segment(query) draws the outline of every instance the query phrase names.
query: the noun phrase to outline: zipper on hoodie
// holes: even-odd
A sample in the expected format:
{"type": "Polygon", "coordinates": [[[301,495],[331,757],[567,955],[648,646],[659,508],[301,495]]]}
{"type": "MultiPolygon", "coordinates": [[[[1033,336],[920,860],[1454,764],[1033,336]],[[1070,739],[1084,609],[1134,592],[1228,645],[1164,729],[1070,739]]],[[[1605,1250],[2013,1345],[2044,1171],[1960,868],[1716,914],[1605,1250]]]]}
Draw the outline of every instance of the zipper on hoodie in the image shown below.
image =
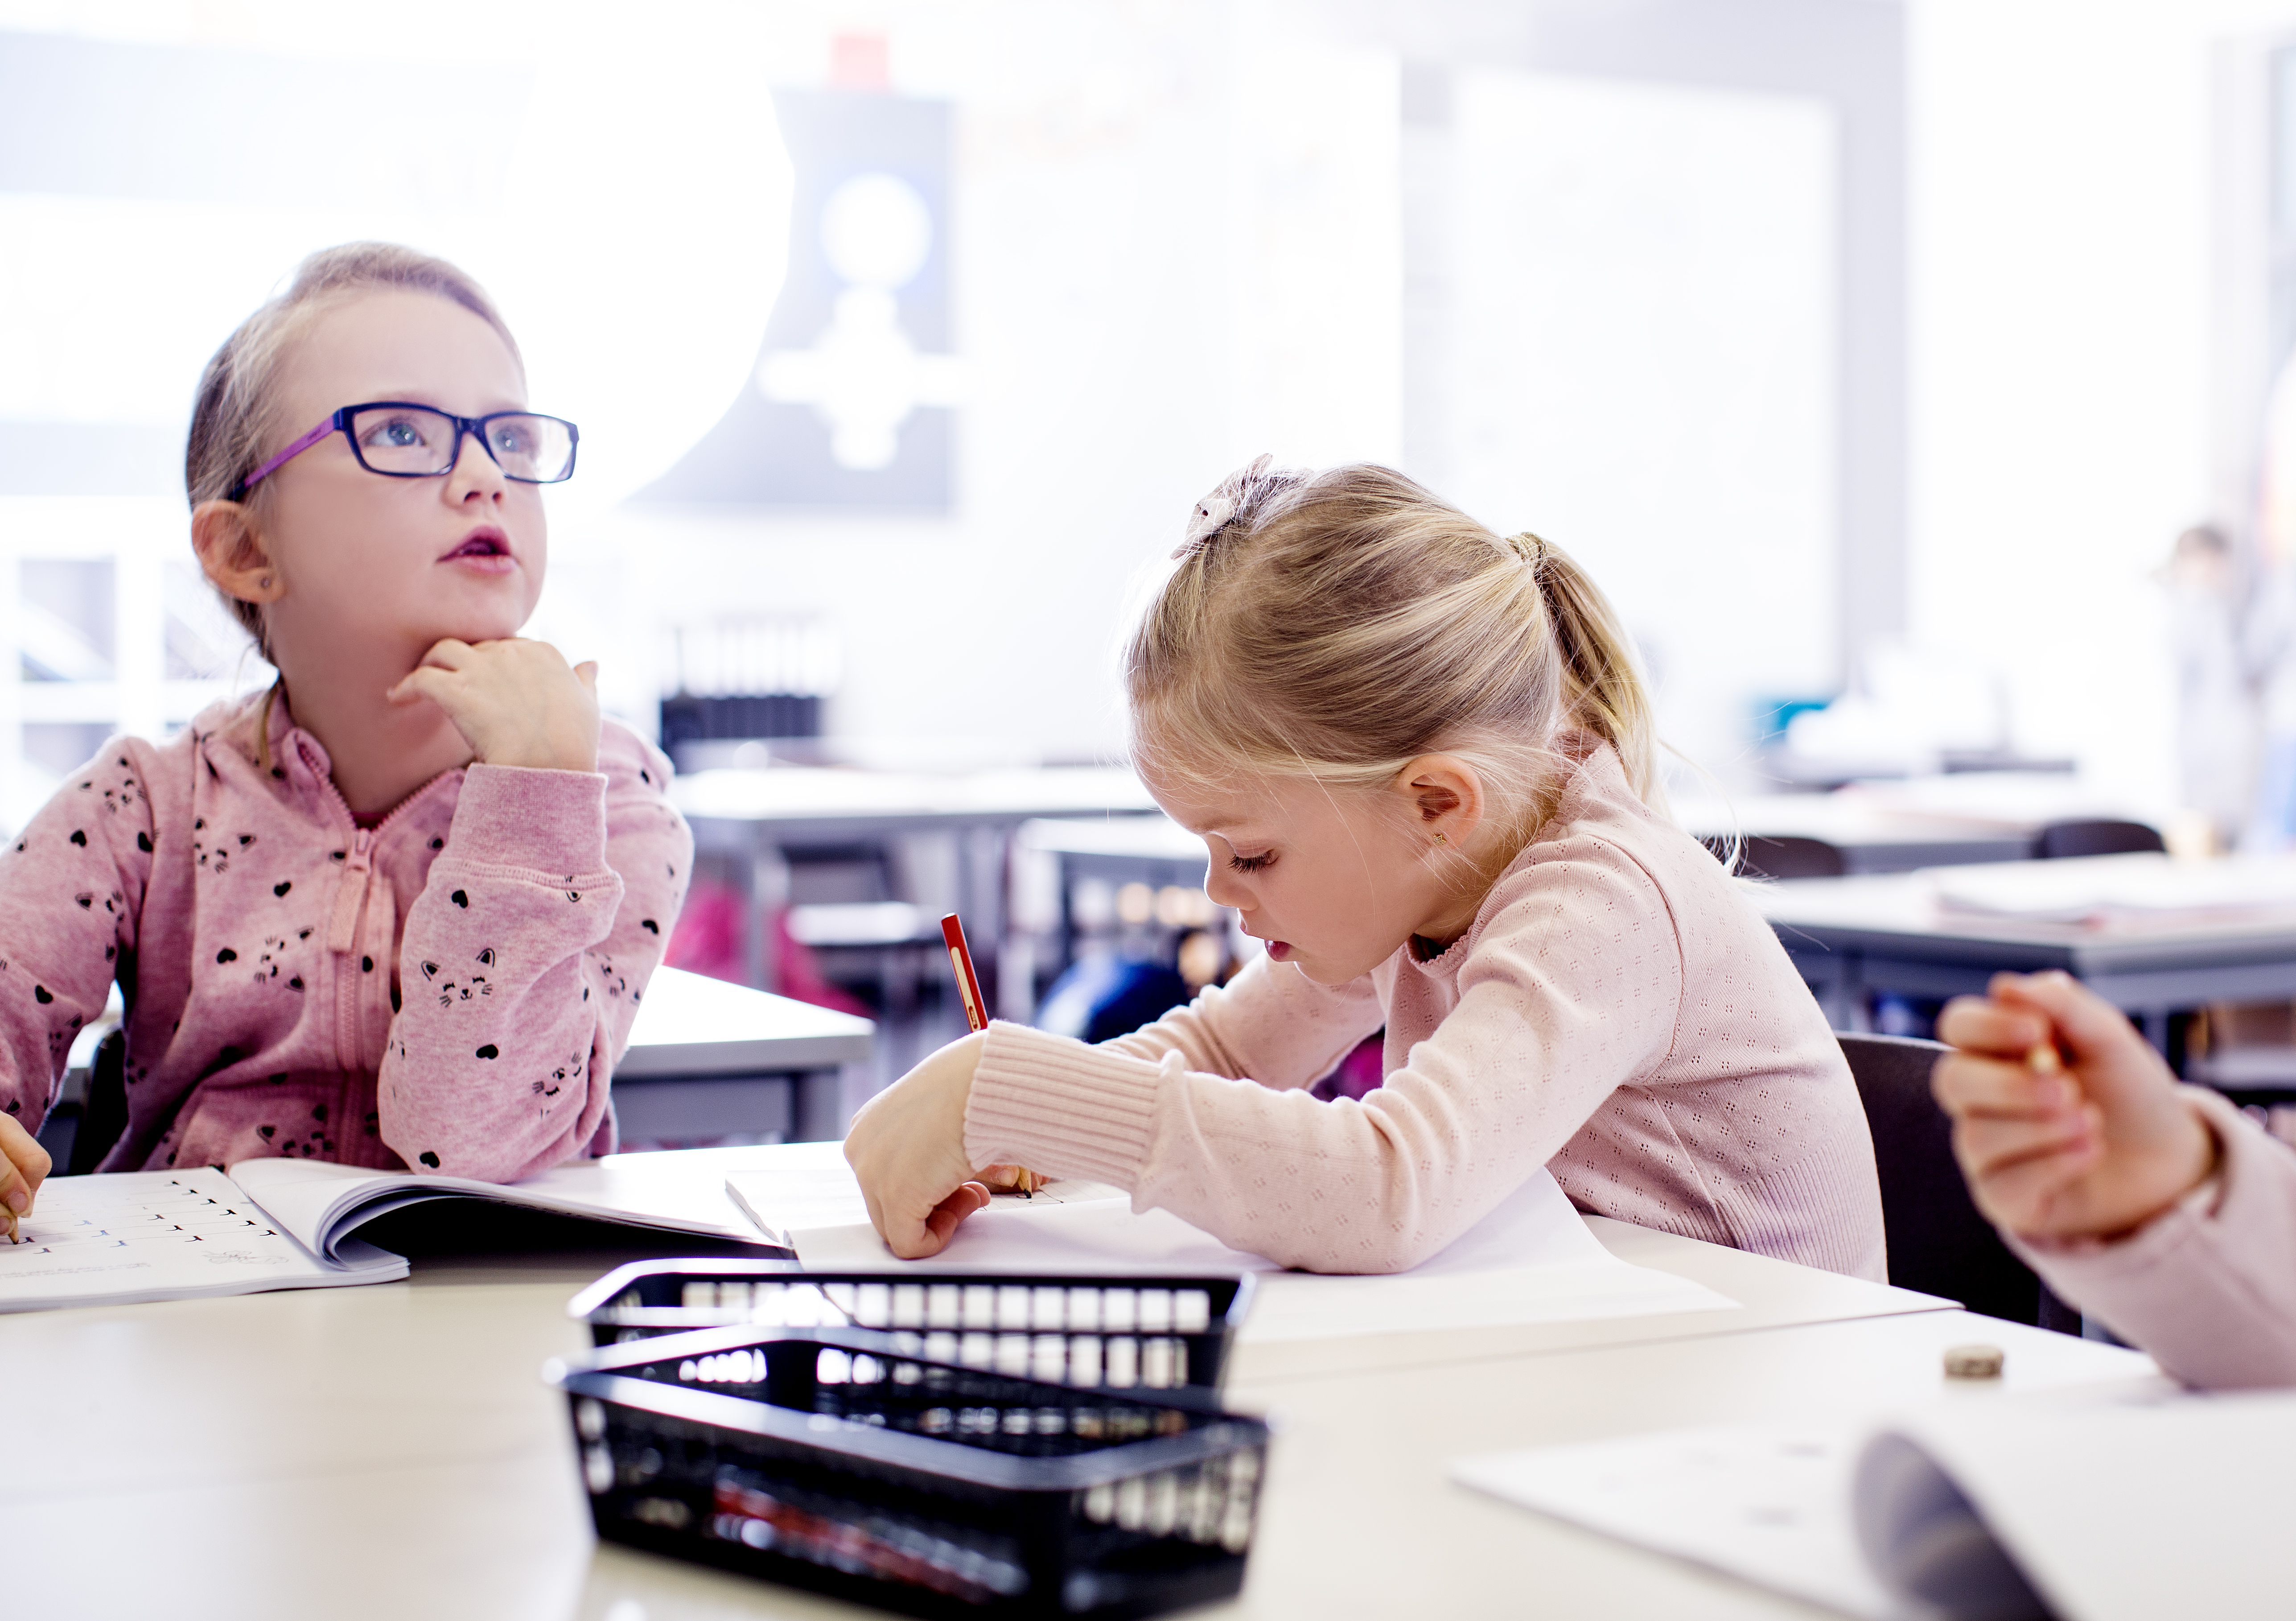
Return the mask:
{"type": "MultiPolygon", "coordinates": [[[[346,1072],[363,1072],[359,1000],[365,971],[353,967],[348,959],[357,954],[359,920],[370,889],[374,854],[382,835],[455,772],[441,772],[403,801],[373,828],[361,828],[331,774],[319,772],[299,741],[298,755],[327,793],[342,823],[351,833],[328,933],[328,948],[335,959],[337,1066],[346,1072]]],[[[392,965],[378,959],[374,972],[388,975],[392,965]]]]}

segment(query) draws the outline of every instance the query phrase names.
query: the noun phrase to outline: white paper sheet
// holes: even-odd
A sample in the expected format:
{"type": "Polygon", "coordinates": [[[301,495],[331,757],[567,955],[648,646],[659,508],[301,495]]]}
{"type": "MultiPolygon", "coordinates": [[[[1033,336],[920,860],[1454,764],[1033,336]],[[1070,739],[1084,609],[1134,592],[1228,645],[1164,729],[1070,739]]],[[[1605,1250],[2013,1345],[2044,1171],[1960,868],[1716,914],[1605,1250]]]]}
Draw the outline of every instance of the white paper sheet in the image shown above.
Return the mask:
{"type": "MultiPolygon", "coordinates": [[[[1541,1170],[1467,1234],[1408,1273],[1350,1278],[1287,1271],[1266,1257],[1234,1249],[1166,1210],[1133,1214],[1125,1197],[1055,1205],[1005,1201],[967,1220],[940,1255],[919,1262],[898,1262],[865,1222],[794,1229],[789,1236],[802,1262],[824,1268],[903,1267],[931,1271],[1108,1273],[1251,1271],[1261,1274],[1257,1300],[1239,1337],[1249,1344],[1730,1309],[1738,1303],[1700,1284],[1618,1260],[1603,1248],[1547,1172],[1541,1170]]],[[[831,1168],[802,1195],[835,1211],[831,1168]]]]}
{"type": "Polygon", "coordinates": [[[17,1245],[0,1244],[0,1312],[387,1281],[407,1275],[406,1260],[354,1241],[343,1247],[341,1263],[324,1263],[282,1228],[220,1172],[205,1167],[193,1170],[50,1178],[43,1186],[17,1245]]]}
{"type": "Polygon", "coordinates": [[[1453,1466],[1453,1478],[1506,1501],[1871,1621],[1891,1621],[1899,1614],[1896,1602],[1865,1562],[1851,1519],[1849,1497],[1860,1436],[1849,1427],[1738,1426],[1675,1431],[1470,1460],[1453,1466]]]}
{"type": "MultiPolygon", "coordinates": [[[[724,1179],[725,1192],[769,1240],[785,1243],[793,1231],[849,1228],[869,1229],[866,1205],[849,1165],[835,1164],[729,1173],[724,1179]]],[[[1129,1196],[1113,1186],[1080,1181],[1058,1181],[1029,1195],[998,1194],[976,1220],[1006,1207],[1028,1211],[1076,1204],[1112,1204],[1128,1208],[1129,1196]]],[[[870,1265],[889,1255],[879,1243],[870,1265]]],[[[867,1242],[876,1243],[872,1229],[867,1242]]]]}
{"type": "MultiPolygon", "coordinates": [[[[2147,1621],[2158,1617],[2209,1617],[2213,1621],[2277,1621],[2296,1608],[2287,1555],[2289,1525],[2296,1522],[2296,1395],[2284,1392],[2212,1395],[2181,1393],[2158,1379],[2019,1398],[1985,1411],[1948,1403],[1898,1416],[1868,1444],[1875,1452],[1899,1437],[1955,1485],[2062,1621],[2147,1621]]],[[[1894,1494],[1861,1491],[1857,1521],[1867,1558],[1890,1574],[1914,1560],[1935,1565],[1930,1537],[1894,1535],[1881,1516],[1923,1505],[1901,1483],[1894,1494]]]]}
{"type": "Polygon", "coordinates": [[[2005,1554],[2063,1621],[2146,1621],[2160,1616],[2276,1618],[2289,1612],[2285,1530],[2295,1516],[2296,1395],[2283,1393],[2209,1396],[2181,1392],[2164,1378],[2145,1377],[2029,1394],[1941,1400],[1874,1422],[1751,1425],[1674,1431],[1469,1460],[1454,1465],[1453,1478],[1510,1502],[1872,1621],[1929,1615],[1913,1585],[1923,1577],[1962,1594],[1970,1611],[2015,1599],[2019,1584],[1997,1562],[2005,1554]]]}

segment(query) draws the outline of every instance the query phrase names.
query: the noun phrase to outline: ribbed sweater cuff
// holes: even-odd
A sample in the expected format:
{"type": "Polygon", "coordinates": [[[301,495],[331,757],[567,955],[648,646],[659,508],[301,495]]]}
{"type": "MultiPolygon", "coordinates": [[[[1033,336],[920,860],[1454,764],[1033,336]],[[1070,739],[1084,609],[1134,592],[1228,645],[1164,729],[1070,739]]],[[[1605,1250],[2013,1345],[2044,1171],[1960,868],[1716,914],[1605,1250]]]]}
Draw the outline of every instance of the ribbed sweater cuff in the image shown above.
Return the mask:
{"type": "Polygon", "coordinates": [[[973,1166],[1016,1163],[1041,1174],[1104,1181],[1128,1189],[1136,1187],[1152,1136],[1152,1115],[1162,1071],[1155,1064],[1000,1020],[991,1024],[975,1073],[966,1112],[964,1147],[973,1166]]]}
{"type": "Polygon", "coordinates": [[[457,800],[447,856],[469,862],[594,877],[606,868],[605,777],[601,773],[475,764],[468,768],[457,800]]]}

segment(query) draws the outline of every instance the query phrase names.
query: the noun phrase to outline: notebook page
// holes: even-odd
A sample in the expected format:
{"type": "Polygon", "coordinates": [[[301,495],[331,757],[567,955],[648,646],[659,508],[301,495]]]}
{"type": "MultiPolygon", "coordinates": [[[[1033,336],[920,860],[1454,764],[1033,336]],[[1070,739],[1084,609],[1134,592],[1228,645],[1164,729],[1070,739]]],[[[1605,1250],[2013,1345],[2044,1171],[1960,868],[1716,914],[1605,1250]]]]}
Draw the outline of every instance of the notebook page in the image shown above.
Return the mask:
{"type": "Polygon", "coordinates": [[[44,1184],[17,1245],[0,1244],[0,1312],[173,1299],[390,1280],[407,1275],[406,1260],[356,1242],[345,1247],[340,1265],[323,1262],[276,1224],[221,1172],[201,1169],[51,1178],[44,1184]]]}
{"type": "MultiPolygon", "coordinates": [[[[886,1255],[869,1225],[867,1207],[850,1166],[842,1163],[733,1173],[724,1177],[726,1194],[756,1224],[762,1234],[778,1243],[787,1242],[787,1235],[801,1230],[823,1234],[824,1230],[857,1229],[840,1240],[824,1236],[815,1238],[815,1247],[825,1255],[830,1246],[844,1242],[876,1265],[886,1255]]],[[[1110,1185],[1071,1180],[1054,1181],[1029,1195],[993,1194],[990,1210],[1011,1209],[1027,1212],[1078,1204],[1115,1204],[1128,1207],[1129,1195],[1110,1185]]]]}
{"type": "MultiPolygon", "coordinates": [[[[1270,1343],[1731,1309],[1739,1304],[1722,1294],[1670,1273],[1620,1261],[1602,1247],[1544,1168],[1460,1238],[1407,1273],[1374,1276],[1332,1276],[1285,1271],[1274,1260],[1233,1248],[1167,1210],[1132,1213],[1127,1195],[1056,1205],[1005,1199],[968,1219],[938,1256],[906,1263],[893,1257],[866,1222],[793,1228],[790,1238],[802,1263],[824,1268],[885,1267],[932,1271],[1096,1273],[1247,1271],[1262,1274],[1254,1305],[1238,1337],[1243,1343],[1270,1343]]],[[[839,1196],[826,1169],[814,1195],[831,1211],[840,1196],[858,1204],[858,1190],[839,1196]]]]}

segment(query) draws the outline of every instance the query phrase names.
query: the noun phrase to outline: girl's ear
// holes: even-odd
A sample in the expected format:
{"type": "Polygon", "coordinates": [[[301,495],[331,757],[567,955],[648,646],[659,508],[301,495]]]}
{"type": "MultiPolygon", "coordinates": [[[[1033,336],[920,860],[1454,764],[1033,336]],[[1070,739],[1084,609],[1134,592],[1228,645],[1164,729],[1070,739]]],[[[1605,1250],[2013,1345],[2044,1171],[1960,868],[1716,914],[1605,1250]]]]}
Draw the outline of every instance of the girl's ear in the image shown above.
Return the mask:
{"type": "Polygon", "coordinates": [[[1398,786],[1410,803],[1413,822],[1426,833],[1442,835],[1444,842],[1455,847],[1464,845],[1485,819],[1488,807],[1484,787],[1477,772],[1465,761],[1450,755],[1428,755],[1413,761],[1398,777],[1398,786]]]}
{"type": "Polygon", "coordinates": [[[284,592],[283,581],[246,504],[219,499],[201,503],[192,513],[192,541],[206,576],[225,594],[239,600],[259,605],[276,601],[284,592]]]}

